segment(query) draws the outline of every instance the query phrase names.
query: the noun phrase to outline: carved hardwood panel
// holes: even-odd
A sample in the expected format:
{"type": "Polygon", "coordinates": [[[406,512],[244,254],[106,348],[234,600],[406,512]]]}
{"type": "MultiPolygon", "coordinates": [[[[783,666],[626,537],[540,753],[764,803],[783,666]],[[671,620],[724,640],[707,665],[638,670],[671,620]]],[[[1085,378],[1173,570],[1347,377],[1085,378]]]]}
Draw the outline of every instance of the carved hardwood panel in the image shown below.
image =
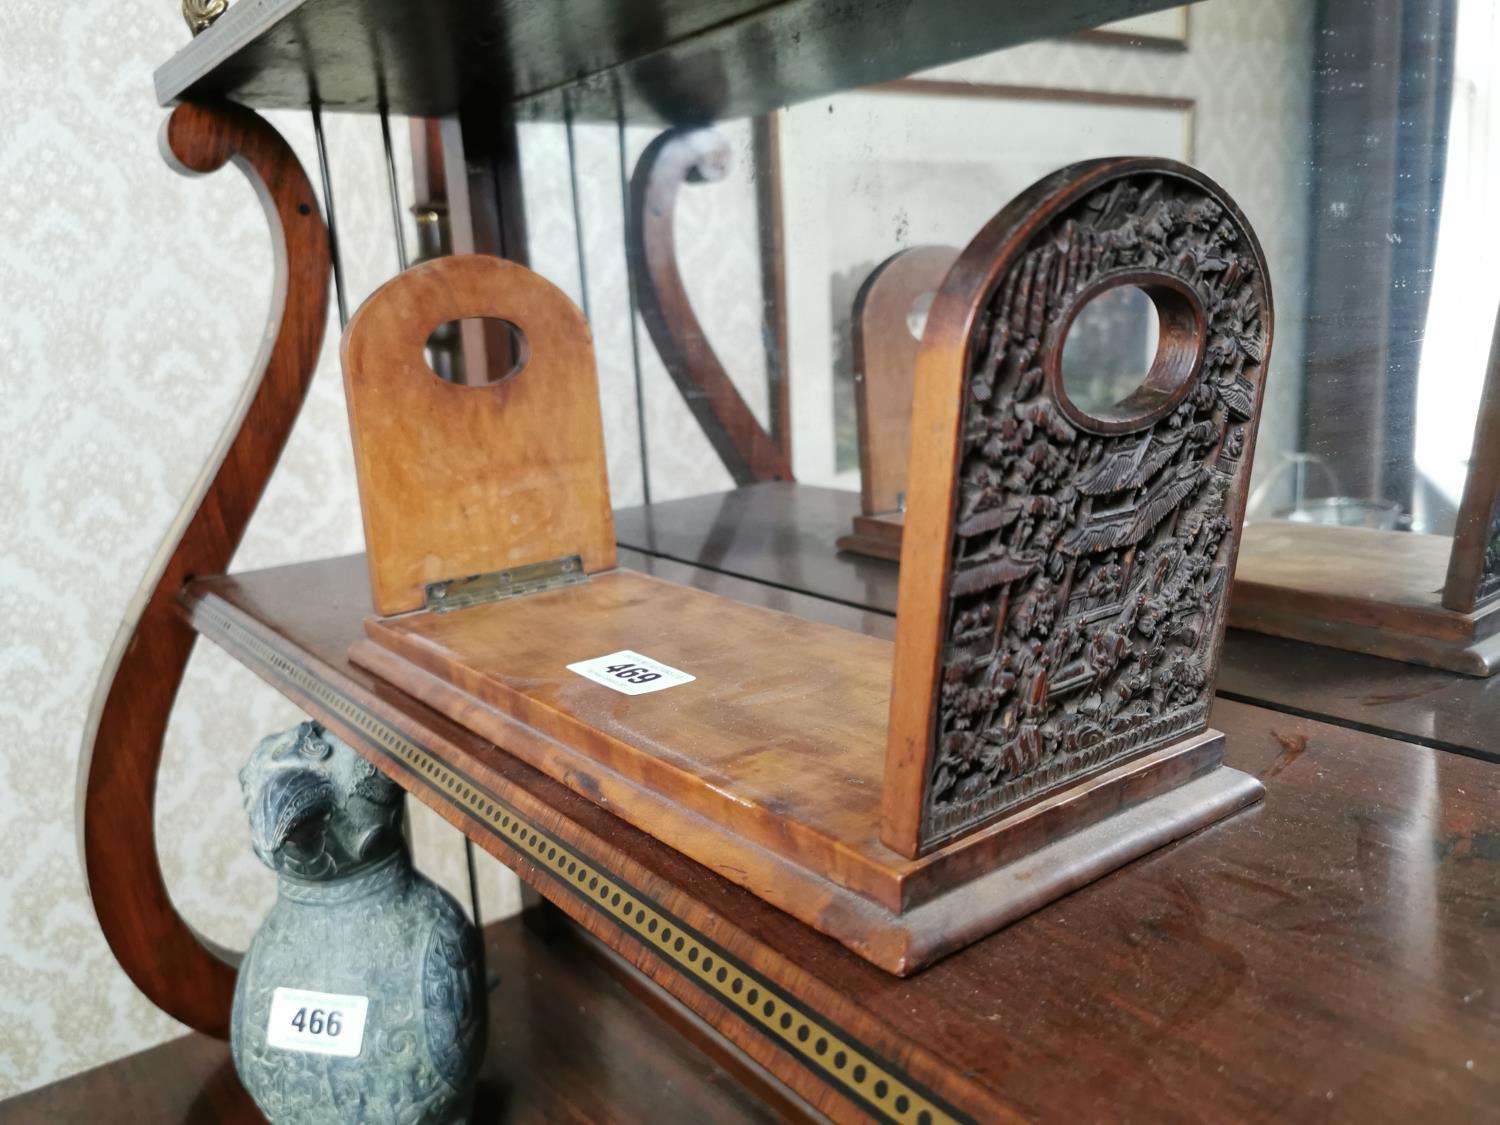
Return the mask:
{"type": "MultiPolygon", "coordinates": [[[[887,778],[887,844],[922,851],[1083,777],[1206,729],[1271,334],[1271,302],[1260,248],[1242,216],[1219,188],[1192,170],[1168,161],[1133,160],[1081,164],[1043,181],[996,217],[965,252],[934,305],[918,379],[917,429],[949,432],[917,453],[902,576],[901,610],[933,613],[932,696],[916,710],[893,707],[892,757],[907,800],[920,784],[919,819],[891,807],[904,793],[887,778]],[[1160,331],[1156,358],[1140,388],[1110,408],[1089,412],[1070,400],[1062,377],[1061,348],[1074,319],[1091,299],[1122,284],[1144,289],[1157,309],[1160,331]],[[960,393],[946,415],[939,400],[957,383],[960,393]],[[916,589],[923,581],[942,590],[941,601],[916,589]],[[913,760],[909,745],[918,738],[927,748],[913,760]],[[901,749],[919,777],[901,769],[901,749]]],[[[920,666],[918,626],[898,637],[897,682],[920,666]]]]}

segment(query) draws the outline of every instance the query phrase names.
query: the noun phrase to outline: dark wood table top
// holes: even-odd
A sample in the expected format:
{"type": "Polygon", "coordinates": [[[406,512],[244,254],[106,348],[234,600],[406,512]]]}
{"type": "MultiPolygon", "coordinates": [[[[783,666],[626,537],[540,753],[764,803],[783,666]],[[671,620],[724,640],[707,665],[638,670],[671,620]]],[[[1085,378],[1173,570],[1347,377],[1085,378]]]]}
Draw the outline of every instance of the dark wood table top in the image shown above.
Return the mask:
{"type": "MultiPolygon", "coordinates": [[[[893,563],[837,551],[834,540],[847,533],[859,503],[859,494],[798,484],[763,483],[724,493],[616,511],[616,536],[620,545],[651,555],[811,597],[803,612],[816,615],[818,601],[855,608],[880,617],[896,613],[898,569],[893,563]]],[[[1500,762],[1500,676],[1485,680],[1240,630],[1229,630],[1216,689],[1221,696],[1500,762]]]]}
{"type": "MultiPolygon", "coordinates": [[[[183,599],[195,626],[320,718],[822,1112],[838,1119],[1004,1119],[1217,1120],[1478,1120],[1500,1110],[1500,773],[1482,761],[1221,699],[1211,719],[1228,736],[1226,762],[1265,781],[1265,802],[1136,862],[906,980],[890,976],[347,662],[369,605],[362,559],[353,558],[195,582],[183,599]]],[[[659,573],[730,593],[743,580],[662,559],[639,560],[659,573]]]]}
{"type": "MultiPolygon", "coordinates": [[[[546,1123],[561,1121],[676,1122],[770,1122],[779,1116],[734,1076],[642,1003],[584,938],[563,930],[541,939],[517,917],[486,926],[487,965],[497,981],[489,1004],[489,1041],[478,1092],[474,1121],[546,1123]]],[[[233,1125],[265,1121],[235,1076],[227,1042],[194,1033],[0,1103],[0,1125],[233,1125]]]]}

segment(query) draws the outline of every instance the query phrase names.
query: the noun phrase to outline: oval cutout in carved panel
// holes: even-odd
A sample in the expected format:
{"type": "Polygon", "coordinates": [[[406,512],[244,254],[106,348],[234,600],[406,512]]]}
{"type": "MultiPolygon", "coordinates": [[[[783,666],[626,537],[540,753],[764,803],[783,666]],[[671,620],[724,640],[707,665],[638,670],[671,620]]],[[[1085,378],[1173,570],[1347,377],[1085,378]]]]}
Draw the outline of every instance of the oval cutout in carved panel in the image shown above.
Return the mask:
{"type": "Polygon", "coordinates": [[[1047,334],[1042,361],[1059,407],[1074,424],[1096,434],[1112,434],[1143,430],[1169,414],[1192,391],[1202,363],[1207,320],[1199,294],[1179,278],[1153,267],[1099,276],[1063,304],[1047,334]]]}
{"type": "Polygon", "coordinates": [[[1063,336],[1061,359],[1062,390],[1078,410],[1093,415],[1117,408],[1146,381],[1158,351],[1160,321],[1150,296],[1139,286],[1125,284],[1108,288],[1080,307],[1063,336]]]}

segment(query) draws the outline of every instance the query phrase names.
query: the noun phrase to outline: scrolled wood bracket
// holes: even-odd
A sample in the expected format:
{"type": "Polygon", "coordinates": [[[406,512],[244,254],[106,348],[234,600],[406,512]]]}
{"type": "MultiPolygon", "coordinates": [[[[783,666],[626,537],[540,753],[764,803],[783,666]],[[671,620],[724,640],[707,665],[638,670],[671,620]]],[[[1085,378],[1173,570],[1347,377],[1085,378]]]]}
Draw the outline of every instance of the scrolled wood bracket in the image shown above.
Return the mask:
{"type": "Polygon", "coordinates": [[[703,431],[737,484],[793,479],[788,451],[760,425],[718,358],[693,309],[678,267],[673,224],[677,199],[683,184],[721,181],[729,168],[730,149],[724,137],[710,128],[671,129],[656,138],[642,154],[631,177],[628,247],[637,305],[663,363],[703,431]]]}
{"type": "Polygon", "coordinates": [[[239,106],[183,104],[164,122],[160,143],[167,163],[186,174],[207,174],[232,161],[246,175],[263,203],[273,244],[275,277],[265,341],[228,426],[128,609],[101,674],[82,746],[77,813],[82,861],[96,916],[115,957],[139,989],[161,1009],[194,1029],[221,1037],[227,1034],[236,956],[198,935],[176,910],[165,885],[156,848],[153,814],[157,775],[168,718],[196,635],[176,610],[177,595],[193,576],[225,572],[294,424],[312,379],[326,324],[330,271],[328,235],[311,184],[286,141],[263,118],[239,106]]]}

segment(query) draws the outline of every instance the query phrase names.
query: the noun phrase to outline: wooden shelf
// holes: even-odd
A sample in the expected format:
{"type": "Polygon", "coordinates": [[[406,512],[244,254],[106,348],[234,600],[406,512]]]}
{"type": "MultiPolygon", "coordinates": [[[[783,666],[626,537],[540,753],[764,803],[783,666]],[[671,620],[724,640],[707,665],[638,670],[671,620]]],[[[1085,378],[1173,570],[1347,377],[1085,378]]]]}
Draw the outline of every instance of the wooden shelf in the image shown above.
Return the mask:
{"type": "Polygon", "coordinates": [[[226,98],[259,108],[303,108],[317,101],[329,110],[375,112],[384,103],[393,113],[437,118],[511,102],[527,103],[522,113],[556,117],[562,102],[548,95],[567,86],[571,111],[583,119],[693,123],[765,112],[779,106],[885,80],[1028,40],[1083,30],[1104,22],[1170,6],[1173,0],[870,0],[854,19],[842,0],[494,0],[237,0],[224,16],[155,71],[159,103],[226,98]]]}
{"type": "MultiPolygon", "coordinates": [[[[760,1096],[644,1004],[586,940],[565,928],[543,941],[518,917],[486,926],[486,957],[498,984],[490,996],[488,1049],[480,1078],[475,1121],[520,1123],[570,1120],[628,1122],[771,1122],[783,1117],[760,1096]]],[[[122,1125],[234,1125],[265,1121],[235,1076],[227,1042],[194,1033],[0,1103],[0,1118],[8,1122],[47,1122],[51,1125],[88,1125],[105,1120],[122,1125]]]]}
{"type": "MultiPolygon", "coordinates": [[[[181,602],[195,628],[229,651],[467,833],[818,1110],[835,1119],[952,1120],[1090,1116],[1104,1100],[1128,1118],[1200,1117],[1207,1104],[1224,1120],[1325,1114],[1330,1090],[1346,1116],[1467,1118],[1500,1100],[1500,1074],[1476,1061],[1500,1053],[1500,996],[1490,986],[1498,950],[1488,915],[1500,889],[1500,866],[1485,859],[1486,841],[1500,835],[1500,777],[1485,763],[1219,699],[1210,720],[1227,735],[1226,762],[1266,782],[1263,804],[1136,862],[907,979],[897,979],[348,662],[370,610],[364,560],[356,557],[192,583],[181,602]]],[[[700,570],[695,584],[747,591],[744,580],[700,570]]]]}

